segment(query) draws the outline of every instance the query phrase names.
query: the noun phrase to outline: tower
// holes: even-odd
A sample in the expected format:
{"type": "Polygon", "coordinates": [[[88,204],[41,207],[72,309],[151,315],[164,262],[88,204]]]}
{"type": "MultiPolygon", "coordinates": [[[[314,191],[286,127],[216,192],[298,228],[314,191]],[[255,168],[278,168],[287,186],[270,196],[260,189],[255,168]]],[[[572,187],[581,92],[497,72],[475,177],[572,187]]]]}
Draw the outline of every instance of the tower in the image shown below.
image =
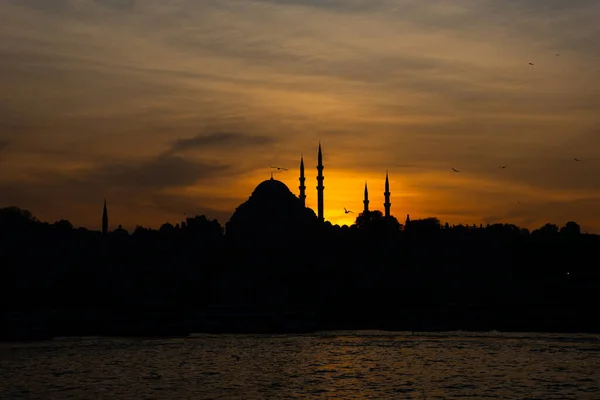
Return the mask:
{"type": "Polygon", "coordinates": [[[363,202],[364,204],[364,208],[363,212],[365,212],[365,213],[369,211],[369,206],[368,193],[367,184],[365,181],[364,194],[364,198],[363,202]]]}
{"type": "Polygon", "coordinates": [[[108,232],[108,217],[106,200],[105,198],[104,203],[103,213],[102,220],[102,234],[106,235],[108,232]]]}
{"type": "Polygon", "coordinates": [[[301,154],[300,169],[300,175],[299,180],[300,184],[299,188],[300,192],[299,197],[301,201],[302,206],[306,208],[305,201],[306,197],[305,192],[306,187],[305,186],[304,165],[303,161],[303,157],[301,154]]]}
{"type": "Polygon", "coordinates": [[[321,145],[319,141],[318,154],[318,163],[317,168],[318,172],[317,179],[318,184],[316,188],[317,189],[318,205],[318,217],[319,221],[324,222],[324,189],[323,182],[324,178],[323,173],[322,154],[321,145]]]}
{"type": "Polygon", "coordinates": [[[384,207],[385,213],[385,217],[390,217],[390,210],[391,206],[390,199],[389,182],[388,173],[386,170],[385,189],[384,195],[385,197],[384,207]]]}

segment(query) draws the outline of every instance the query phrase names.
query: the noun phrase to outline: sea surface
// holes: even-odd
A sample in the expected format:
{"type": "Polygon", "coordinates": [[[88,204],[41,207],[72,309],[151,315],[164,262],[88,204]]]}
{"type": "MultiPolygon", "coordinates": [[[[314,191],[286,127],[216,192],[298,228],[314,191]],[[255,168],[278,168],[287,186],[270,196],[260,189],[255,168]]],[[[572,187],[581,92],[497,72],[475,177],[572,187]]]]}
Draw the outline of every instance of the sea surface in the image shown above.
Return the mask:
{"type": "Polygon", "coordinates": [[[195,335],[189,338],[157,339],[87,338],[60,338],[47,342],[0,343],[0,399],[209,399],[369,398],[380,399],[600,399],[600,337],[596,335],[470,332],[427,333],[365,331],[361,332],[329,332],[301,335],[195,335]]]}

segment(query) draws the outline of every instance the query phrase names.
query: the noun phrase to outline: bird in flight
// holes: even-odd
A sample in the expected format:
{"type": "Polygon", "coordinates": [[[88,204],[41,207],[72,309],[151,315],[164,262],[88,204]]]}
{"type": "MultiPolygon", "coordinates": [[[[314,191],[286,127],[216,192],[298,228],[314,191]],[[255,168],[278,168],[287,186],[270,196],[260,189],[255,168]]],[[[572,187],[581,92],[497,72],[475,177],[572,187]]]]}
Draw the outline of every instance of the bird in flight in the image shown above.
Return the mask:
{"type": "Polygon", "coordinates": [[[577,162],[581,162],[582,161],[577,158],[572,158],[577,162]]]}
{"type": "Polygon", "coordinates": [[[457,172],[461,172],[460,171],[454,168],[452,168],[453,171],[459,173],[457,172]]]}
{"type": "Polygon", "coordinates": [[[345,214],[352,213],[354,212],[350,210],[347,210],[344,206],[344,210],[345,214]]]}
{"type": "Polygon", "coordinates": [[[282,170],[287,171],[288,169],[286,168],[274,166],[272,166],[270,167],[278,170],[278,171],[282,170]]]}
{"type": "Polygon", "coordinates": [[[508,167],[507,165],[502,165],[504,166],[500,166],[497,168],[504,169],[508,167]]]}
{"type": "Polygon", "coordinates": [[[530,62],[529,61],[529,65],[534,66],[534,64],[530,62]]]}

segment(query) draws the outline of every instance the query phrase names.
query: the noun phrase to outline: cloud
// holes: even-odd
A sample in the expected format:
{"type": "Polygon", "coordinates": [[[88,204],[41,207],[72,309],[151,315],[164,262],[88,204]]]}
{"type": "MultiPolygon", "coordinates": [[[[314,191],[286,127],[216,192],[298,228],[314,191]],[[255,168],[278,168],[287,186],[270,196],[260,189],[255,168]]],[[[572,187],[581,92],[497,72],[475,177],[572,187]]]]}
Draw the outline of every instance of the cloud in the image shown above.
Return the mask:
{"type": "Polygon", "coordinates": [[[330,10],[337,12],[363,12],[376,10],[386,3],[385,1],[377,0],[308,0],[250,0],[250,2],[257,3],[269,4],[283,7],[288,6],[292,6],[305,7],[330,10]]]}
{"type": "Polygon", "coordinates": [[[179,139],[172,144],[171,151],[182,151],[194,149],[217,148],[224,148],[237,147],[235,148],[250,146],[270,145],[275,143],[275,139],[267,136],[254,136],[240,133],[230,132],[216,132],[218,133],[200,134],[190,138],[179,139]]]}
{"type": "Polygon", "coordinates": [[[126,10],[134,8],[135,0],[92,0],[95,2],[102,5],[112,8],[122,10],[126,10]]]}
{"type": "Polygon", "coordinates": [[[70,7],[70,0],[54,0],[50,1],[42,0],[8,0],[9,4],[23,7],[27,7],[51,13],[60,12],[70,7]]]}
{"type": "Polygon", "coordinates": [[[190,160],[182,157],[162,154],[140,162],[116,162],[98,165],[91,168],[78,168],[66,171],[39,170],[28,179],[0,182],[0,204],[12,204],[29,209],[43,220],[54,220],[60,217],[68,218],[78,225],[93,227],[97,221],[94,213],[103,198],[108,198],[111,205],[111,215],[118,215],[121,223],[131,229],[137,224],[152,226],[159,225],[169,219],[174,223],[182,219],[185,212],[189,215],[206,214],[223,222],[231,213],[231,198],[218,195],[211,192],[215,181],[222,180],[224,173],[230,181],[238,172],[228,165],[206,161],[190,160]],[[186,193],[186,188],[199,187],[197,193],[186,193]],[[71,205],[65,208],[65,203],[71,205]]]}
{"type": "Polygon", "coordinates": [[[153,159],[137,164],[109,164],[87,170],[77,172],[77,179],[87,181],[119,187],[138,188],[162,188],[192,185],[202,179],[211,178],[219,174],[230,171],[230,167],[226,165],[199,161],[190,161],[182,157],[176,156],[162,155],[153,159]]]}

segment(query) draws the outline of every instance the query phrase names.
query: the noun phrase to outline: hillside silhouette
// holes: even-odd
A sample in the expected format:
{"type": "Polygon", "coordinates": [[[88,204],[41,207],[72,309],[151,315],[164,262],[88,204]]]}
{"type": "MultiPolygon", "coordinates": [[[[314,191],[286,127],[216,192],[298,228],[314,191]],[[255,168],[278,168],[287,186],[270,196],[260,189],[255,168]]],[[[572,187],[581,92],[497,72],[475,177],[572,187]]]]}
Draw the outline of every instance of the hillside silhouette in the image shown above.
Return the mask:
{"type": "MultiPolygon", "coordinates": [[[[246,215],[247,204],[237,209],[226,230],[218,222],[199,215],[174,225],[165,222],[158,230],[139,226],[131,233],[120,227],[104,233],[75,227],[68,221],[41,222],[29,211],[14,207],[0,209],[1,288],[4,320],[2,339],[22,339],[72,335],[186,335],[192,332],[281,332],[335,329],[449,330],[600,331],[600,325],[593,312],[600,304],[600,276],[597,255],[600,236],[580,233],[579,225],[571,220],[562,226],[547,224],[532,231],[508,224],[470,226],[442,224],[435,218],[399,221],[376,210],[359,212],[353,226],[336,226],[319,221],[312,210],[295,214],[289,207],[307,211],[288,195],[291,204],[278,211],[290,217],[287,221],[270,214],[263,219],[246,215]]],[[[256,195],[273,190],[286,198],[287,192],[276,184],[265,184],[256,195]]]]}

